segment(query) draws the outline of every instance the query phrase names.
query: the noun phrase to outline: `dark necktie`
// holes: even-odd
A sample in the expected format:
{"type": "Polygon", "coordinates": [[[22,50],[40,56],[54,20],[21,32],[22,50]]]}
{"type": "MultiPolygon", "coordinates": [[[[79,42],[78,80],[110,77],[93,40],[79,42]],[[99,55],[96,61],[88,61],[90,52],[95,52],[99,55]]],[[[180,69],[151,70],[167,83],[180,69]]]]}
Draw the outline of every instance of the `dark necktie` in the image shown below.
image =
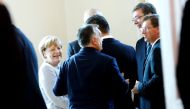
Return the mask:
{"type": "Polygon", "coordinates": [[[149,42],[147,42],[146,49],[146,56],[144,62],[143,75],[144,73],[144,72],[147,61],[148,56],[152,46],[149,42]]]}
{"type": "Polygon", "coordinates": [[[146,55],[146,59],[150,51],[152,46],[151,45],[150,43],[147,43],[146,55]]]}

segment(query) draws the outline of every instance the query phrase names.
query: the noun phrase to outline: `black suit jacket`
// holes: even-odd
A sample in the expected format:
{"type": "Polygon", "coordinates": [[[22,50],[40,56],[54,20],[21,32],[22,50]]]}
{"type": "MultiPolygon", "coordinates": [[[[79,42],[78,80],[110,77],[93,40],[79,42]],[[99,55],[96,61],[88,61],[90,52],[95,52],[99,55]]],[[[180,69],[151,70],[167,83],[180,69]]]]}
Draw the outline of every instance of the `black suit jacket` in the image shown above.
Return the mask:
{"type": "Polygon", "coordinates": [[[70,57],[75,54],[79,52],[81,47],[79,46],[78,41],[79,40],[74,40],[76,41],[73,41],[69,43],[68,44],[67,53],[67,57],[70,57]]]}
{"type": "Polygon", "coordinates": [[[72,56],[67,60],[65,61],[61,67],[59,76],[53,91],[54,91],[55,95],[60,96],[61,96],[68,93],[69,98],[70,102],[70,108],[73,109],[113,109],[113,100],[114,96],[123,96],[127,93],[128,89],[128,85],[125,81],[120,72],[116,62],[115,59],[98,51],[93,48],[82,48],[79,53],[76,54],[72,56]]]}
{"type": "Polygon", "coordinates": [[[32,44],[28,39],[21,31],[16,28],[14,28],[15,32],[15,41],[14,39],[10,39],[10,44],[8,41],[6,48],[10,48],[3,52],[9,53],[10,54],[6,54],[6,62],[4,62],[3,69],[6,69],[6,72],[3,77],[7,78],[9,82],[6,82],[5,86],[4,87],[5,91],[3,94],[7,96],[4,100],[5,104],[6,104],[6,108],[8,108],[12,106],[15,108],[34,109],[46,109],[46,106],[39,87],[38,78],[38,66],[36,54],[32,44]],[[10,99],[7,99],[7,97],[14,99],[11,105],[7,105],[7,103],[10,103],[10,99]],[[5,51],[9,50],[8,51],[8,52],[5,51]],[[9,49],[12,48],[14,49],[9,49]]]}
{"type": "Polygon", "coordinates": [[[142,82],[138,85],[138,89],[140,97],[140,109],[165,109],[165,102],[164,91],[163,80],[162,63],[161,56],[160,41],[158,40],[152,48],[145,62],[144,69],[144,71],[143,82],[142,82]]]}
{"type": "Polygon", "coordinates": [[[0,4],[0,34],[2,43],[1,44],[2,49],[1,57],[5,59],[0,60],[2,64],[1,69],[3,72],[1,73],[1,77],[6,79],[6,81],[1,81],[1,89],[2,87],[1,94],[1,98],[3,101],[1,105],[1,106],[9,109],[10,108],[36,109],[46,109],[46,106],[40,91],[38,83],[38,66],[36,54],[32,44],[29,40],[20,30],[13,26],[9,13],[6,7],[2,4],[0,4]]]}
{"type": "Polygon", "coordinates": [[[182,25],[180,38],[180,42],[179,53],[177,69],[177,80],[179,91],[184,107],[184,109],[190,109],[190,105],[189,100],[190,102],[190,96],[189,77],[189,64],[186,64],[190,62],[190,48],[189,50],[190,32],[189,28],[190,20],[190,1],[188,0],[187,0],[183,13],[182,25]]]}
{"type": "MultiPolygon", "coordinates": [[[[16,72],[18,73],[16,77],[17,77],[18,81],[17,85],[15,86],[17,89],[16,93],[17,97],[17,98],[12,97],[17,100],[13,101],[17,103],[19,105],[18,108],[22,108],[33,109],[46,109],[46,106],[44,101],[39,87],[38,78],[38,63],[35,50],[34,49],[32,44],[28,39],[19,29],[15,28],[17,40],[20,49],[22,54],[21,55],[23,59],[22,68],[23,70],[20,72],[16,72]]],[[[13,81],[14,84],[17,81],[13,81]]],[[[13,72],[15,73],[14,70],[13,72]]]]}
{"type": "MultiPolygon", "coordinates": [[[[136,68],[136,64],[135,49],[131,46],[124,44],[117,40],[113,38],[105,38],[107,39],[103,39],[103,50],[101,52],[116,58],[116,60],[118,64],[120,70],[124,75],[125,79],[130,79],[130,83],[129,85],[131,90],[135,84],[136,78],[135,79],[137,71],[136,68]]],[[[124,99],[126,100],[123,100],[123,104],[119,104],[115,107],[117,107],[117,109],[123,108],[134,109],[133,104],[132,102],[130,92],[129,95],[125,98],[124,99]]]]}

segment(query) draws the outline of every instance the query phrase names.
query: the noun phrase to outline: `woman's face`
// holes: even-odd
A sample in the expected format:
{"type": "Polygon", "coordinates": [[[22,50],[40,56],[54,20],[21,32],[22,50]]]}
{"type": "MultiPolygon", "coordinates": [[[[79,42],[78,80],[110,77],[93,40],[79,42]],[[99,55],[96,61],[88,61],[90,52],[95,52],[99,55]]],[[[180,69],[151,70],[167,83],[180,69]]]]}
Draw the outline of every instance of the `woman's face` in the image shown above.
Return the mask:
{"type": "Polygon", "coordinates": [[[45,50],[44,54],[45,60],[45,61],[52,65],[53,66],[57,66],[61,60],[62,58],[62,48],[56,44],[54,44],[50,46],[45,50]]]}

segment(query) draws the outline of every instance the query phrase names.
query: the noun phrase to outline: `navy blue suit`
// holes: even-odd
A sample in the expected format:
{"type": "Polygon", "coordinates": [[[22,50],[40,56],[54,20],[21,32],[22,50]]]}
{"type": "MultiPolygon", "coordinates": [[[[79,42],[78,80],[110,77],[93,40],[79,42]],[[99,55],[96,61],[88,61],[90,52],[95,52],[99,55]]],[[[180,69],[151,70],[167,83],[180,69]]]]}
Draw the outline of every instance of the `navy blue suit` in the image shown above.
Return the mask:
{"type": "MultiPolygon", "coordinates": [[[[103,39],[103,50],[101,52],[111,56],[115,58],[116,58],[117,63],[119,67],[121,73],[122,72],[124,74],[124,78],[126,79],[130,79],[130,83],[129,85],[130,89],[132,89],[135,83],[136,79],[136,75],[137,71],[136,64],[135,49],[131,46],[124,44],[117,40],[113,38],[105,38],[107,39],[103,39]]],[[[117,109],[124,109],[122,108],[133,109],[134,107],[131,97],[131,93],[128,93],[128,95],[122,99],[123,103],[121,104],[122,103],[117,101],[121,100],[115,101],[116,103],[116,105],[115,105],[117,109]]]]}
{"type": "Polygon", "coordinates": [[[79,40],[74,40],[76,41],[73,41],[68,44],[67,53],[67,57],[70,57],[75,54],[79,52],[81,47],[79,46],[78,41],[79,40]]]}
{"type": "MultiPolygon", "coordinates": [[[[143,37],[139,39],[136,44],[136,54],[137,68],[137,80],[141,82],[143,82],[143,72],[144,64],[146,57],[146,51],[147,45],[146,47],[147,43],[146,41],[145,43],[144,37],[143,37]]],[[[135,100],[134,100],[136,107],[139,107],[139,96],[137,95],[133,96],[135,97],[135,100]]]]}
{"type": "Polygon", "coordinates": [[[137,69],[138,75],[137,73],[138,81],[142,82],[143,80],[143,72],[144,64],[146,57],[146,46],[147,42],[144,41],[144,37],[143,37],[137,41],[136,46],[136,55],[137,65],[137,69]]]}
{"type": "Polygon", "coordinates": [[[144,69],[144,71],[143,82],[142,82],[138,85],[138,89],[140,97],[140,109],[165,109],[165,99],[164,95],[163,80],[162,64],[161,57],[160,41],[158,40],[153,47],[148,56],[145,62],[144,69]]]}
{"type": "Polygon", "coordinates": [[[116,96],[124,96],[128,91],[128,87],[129,87],[125,80],[122,76],[117,65],[115,58],[113,58],[100,52],[93,48],[82,48],[78,53],[72,56],[65,61],[61,67],[60,72],[60,74],[53,90],[56,96],[61,96],[68,93],[69,98],[70,102],[70,108],[73,109],[114,109],[113,106],[113,98],[116,96]]]}

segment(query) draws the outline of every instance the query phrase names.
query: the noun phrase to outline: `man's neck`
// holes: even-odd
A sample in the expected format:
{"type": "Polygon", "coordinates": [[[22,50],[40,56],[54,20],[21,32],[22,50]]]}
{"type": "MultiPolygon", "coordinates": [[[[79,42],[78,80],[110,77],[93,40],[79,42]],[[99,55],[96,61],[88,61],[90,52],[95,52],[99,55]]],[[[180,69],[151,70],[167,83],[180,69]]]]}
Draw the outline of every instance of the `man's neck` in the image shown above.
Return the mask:
{"type": "Polygon", "coordinates": [[[102,34],[102,39],[113,38],[113,36],[111,34],[107,33],[106,34],[102,34]]]}

